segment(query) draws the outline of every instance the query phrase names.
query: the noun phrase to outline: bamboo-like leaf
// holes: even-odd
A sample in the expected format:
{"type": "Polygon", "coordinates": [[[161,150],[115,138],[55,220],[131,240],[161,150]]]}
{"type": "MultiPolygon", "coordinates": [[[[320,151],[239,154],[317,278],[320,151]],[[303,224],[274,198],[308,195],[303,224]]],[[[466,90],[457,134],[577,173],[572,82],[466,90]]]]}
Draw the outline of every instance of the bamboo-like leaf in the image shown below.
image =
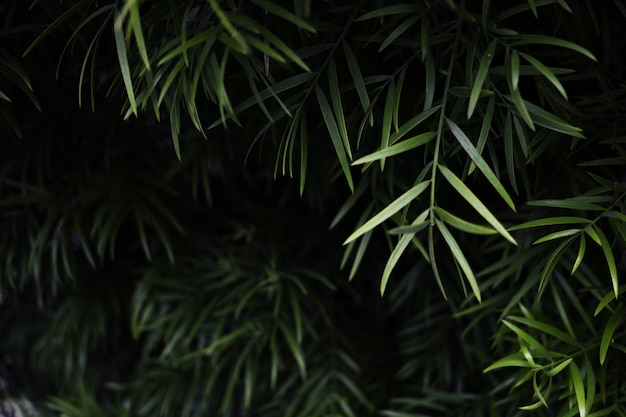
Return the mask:
{"type": "Polygon", "coordinates": [[[355,231],[344,241],[343,245],[349,243],[380,224],[392,216],[400,210],[409,204],[428,188],[430,181],[428,180],[417,184],[403,194],[387,206],[355,231]]]}
{"type": "MultiPolygon", "coordinates": [[[[476,150],[479,154],[482,154],[485,145],[486,145],[490,130],[492,126],[492,121],[495,108],[495,96],[492,96],[489,101],[483,120],[477,143],[476,150]]],[[[468,170],[468,175],[472,173],[476,169],[476,164],[472,161],[468,170]]]]}
{"type": "Polygon", "coordinates": [[[467,115],[468,119],[472,116],[484,83],[486,79],[494,55],[497,42],[495,38],[490,43],[486,49],[484,54],[480,62],[473,85],[468,106],[467,115]]]}
{"type": "Polygon", "coordinates": [[[390,276],[395,266],[403,253],[415,235],[414,233],[408,233],[401,236],[399,240],[394,249],[390,255],[385,266],[381,280],[380,287],[380,293],[383,297],[390,276]]]}
{"type": "MultiPolygon", "coordinates": [[[[352,77],[353,83],[361,104],[363,111],[367,112],[371,105],[366,86],[364,82],[360,67],[352,50],[346,41],[343,40],[342,44],[348,68],[352,77]]],[[[372,127],[374,122],[373,116],[370,112],[369,117],[369,123],[372,127]]]]}
{"type": "Polygon", "coordinates": [[[435,219],[436,224],[446,243],[451,251],[454,258],[456,260],[463,271],[476,299],[481,303],[481,295],[479,286],[472,270],[466,258],[458,244],[443,222],[437,219],[435,219]]]}
{"type": "Polygon", "coordinates": [[[618,296],[618,288],[619,284],[616,264],[615,261],[611,246],[603,231],[598,227],[594,225],[593,228],[597,234],[600,240],[600,246],[601,246],[605,256],[609,270],[613,287],[614,292],[616,299],[618,296]]]}
{"type": "Polygon", "coordinates": [[[517,51],[513,49],[510,59],[510,69],[511,85],[513,90],[517,90],[519,81],[520,69],[519,55],[517,51]]]}
{"type": "Polygon", "coordinates": [[[467,202],[490,224],[504,237],[510,242],[517,245],[517,243],[504,227],[478,198],[454,173],[444,166],[440,166],[439,169],[446,179],[467,202]]]}
{"type": "Polygon", "coordinates": [[[504,138],[505,158],[507,169],[508,178],[512,188],[515,193],[519,194],[518,187],[517,189],[515,162],[514,148],[514,144],[512,128],[512,118],[510,110],[506,115],[504,126],[504,138]]]}
{"type": "Polygon", "coordinates": [[[538,44],[555,46],[572,50],[586,56],[597,63],[597,60],[591,52],[579,45],[572,42],[544,35],[528,34],[520,35],[519,40],[514,42],[512,45],[534,45],[538,44]]]}
{"type": "Polygon", "coordinates": [[[569,364],[570,376],[570,381],[573,386],[575,395],[576,401],[578,405],[579,413],[580,417],[586,417],[587,409],[586,410],[585,392],[584,385],[580,370],[578,366],[574,361],[569,364]]]}
{"type": "Polygon", "coordinates": [[[354,165],[358,165],[378,160],[384,159],[391,156],[397,155],[431,142],[436,136],[436,132],[427,132],[422,134],[405,140],[383,149],[381,149],[358,159],[351,164],[354,165]]]}
{"type": "Polygon", "coordinates": [[[446,122],[454,136],[474,163],[483,174],[498,193],[511,209],[515,211],[515,206],[511,198],[497,177],[466,135],[465,134],[454,121],[446,118],[446,122]]]}
{"type": "Polygon", "coordinates": [[[441,107],[439,104],[426,110],[418,114],[410,119],[399,127],[397,131],[393,132],[390,137],[389,141],[390,145],[395,143],[424,121],[429,117],[438,111],[441,107]]]}
{"type": "Polygon", "coordinates": [[[564,361],[550,369],[550,370],[545,371],[549,376],[553,377],[555,376],[565,369],[570,363],[573,359],[572,357],[565,359],[564,361]]]}
{"type": "MultiPolygon", "coordinates": [[[[381,130],[381,151],[388,147],[390,138],[391,128],[393,117],[394,111],[393,106],[395,91],[395,83],[393,78],[387,90],[381,130]]],[[[385,159],[380,159],[381,170],[384,169],[384,165],[385,159]]]]}
{"type": "Polygon", "coordinates": [[[525,59],[532,65],[543,75],[548,79],[562,96],[567,100],[567,96],[566,92],[564,88],[554,73],[540,61],[534,57],[528,54],[520,53],[521,56],[525,59]]]}
{"type": "Polygon", "coordinates": [[[578,269],[581,264],[585,254],[586,248],[586,241],[585,236],[586,235],[582,234],[580,235],[579,248],[578,253],[572,268],[570,275],[573,275],[578,269]]]}
{"type": "Polygon", "coordinates": [[[548,335],[556,338],[570,345],[576,347],[580,344],[571,336],[566,332],[554,326],[538,320],[524,317],[516,316],[508,316],[509,321],[514,321],[536,329],[548,335]]]}
{"type": "Polygon", "coordinates": [[[395,40],[409,29],[420,19],[420,15],[413,15],[408,18],[404,21],[398,25],[396,27],[384,40],[378,50],[378,53],[382,51],[395,41],[395,40]]]}
{"type": "Polygon", "coordinates": [[[483,370],[483,374],[494,370],[508,367],[512,367],[533,368],[533,366],[528,363],[521,352],[517,352],[507,356],[498,360],[483,370]]]}
{"type": "Polygon", "coordinates": [[[328,65],[329,87],[330,95],[335,117],[341,137],[349,159],[352,159],[352,154],[350,146],[342,102],[341,101],[340,90],[335,62],[334,60],[331,60],[328,65]]]}
{"type": "MultiPolygon", "coordinates": [[[[117,54],[121,72],[123,81],[125,86],[131,110],[136,117],[138,114],[136,101],[131,76],[123,30],[121,27],[115,27],[114,32],[115,37],[117,54]]],[[[119,19],[119,13],[116,9],[115,16],[115,20],[119,19]]]]}
{"type": "Polygon", "coordinates": [[[536,240],[532,243],[533,245],[546,242],[552,240],[559,239],[577,234],[582,234],[582,229],[567,229],[560,231],[551,233],[540,238],[536,240]]]}
{"type": "MultiPolygon", "coordinates": [[[[534,351],[540,358],[544,358],[551,359],[552,355],[548,351],[538,340],[522,329],[509,321],[505,320],[501,320],[503,324],[510,329],[534,351]]],[[[533,362],[529,361],[529,363],[534,364],[533,362]]]]}
{"type": "Polygon", "coordinates": [[[273,14],[287,21],[292,24],[305,30],[310,32],[315,33],[316,29],[312,25],[280,6],[270,1],[266,0],[253,0],[254,2],[268,12],[273,14]]]}
{"type": "Polygon", "coordinates": [[[316,93],[319,105],[326,125],[342,169],[351,191],[354,192],[354,187],[348,159],[344,145],[331,108],[326,96],[319,86],[316,86],[316,93]]]}
{"type": "Polygon", "coordinates": [[[600,364],[603,366],[610,346],[613,341],[613,336],[617,327],[621,324],[623,319],[626,314],[626,309],[621,308],[617,312],[613,313],[606,324],[602,334],[599,352],[599,356],[600,364]]]}
{"type": "Polygon", "coordinates": [[[551,217],[534,220],[522,223],[518,225],[508,228],[509,231],[521,230],[535,227],[550,226],[566,224],[583,224],[591,222],[587,219],[581,217],[563,216],[559,217],[551,217]]]}
{"type": "Polygon", "coordinates": [[[585,139],[580,128],[571,125],[566,122],[555,115],[540,107],[534,104],[524,101],[524,103],[534,122],[539,125],[558,132],[577,138],[585,139]]]}
{"type": "Polygon", "coordinates": [[[244,54],[248,54],[250,51],[249,45],[246,42],[239,31],[234,27],[224,12],[220,7],[216,0],[208,0],[210,6],[222,25],[226,30],[234,41],[236,43],[233,45],[235,49],[244,54]]]}
{"type": "Polygon", "coordinates": [[[495,229],[469,222],[454,215],[443,209],[439,207],[433,207],[434,210],[438,215],[442,221],[451,226],[457,229],[468,233],[482,235],[488,235],[497,234],[497,231],[495,229]]]}
{"type": "Polygon", "coordinates": [[[533,206],[537,206],[568,209],[587,211],[587,210],[594,211],[603,211],[604,207],[598,205],[585,199],[578,197],[580,198],[572,198],[557,200],[556,199],[538,200],[530,201],[526,204],[533,206]]]}
{"type": "Polygon", "coordinates": [[[418,5],[414,4],[399,4],[397,5],[389,6],[377,8],[376,9],[361,16],[356,19],[356,21],[361,21],[381,17],[397,14],[411,14],[418,13],[422,10],[418,5]]]}
{"type": "MultiPolygon", "coordinates": [[[[135,37],[136,44],[141,58],[146,70],[150,71],[150,62],[148,56],[144,38],[143,33],[139,12],[138,5],[134,5],[133,7],[130,7],[129,24],[135,37]]],[[[130,0],[127,5],[131,3],[130,0]]]]}

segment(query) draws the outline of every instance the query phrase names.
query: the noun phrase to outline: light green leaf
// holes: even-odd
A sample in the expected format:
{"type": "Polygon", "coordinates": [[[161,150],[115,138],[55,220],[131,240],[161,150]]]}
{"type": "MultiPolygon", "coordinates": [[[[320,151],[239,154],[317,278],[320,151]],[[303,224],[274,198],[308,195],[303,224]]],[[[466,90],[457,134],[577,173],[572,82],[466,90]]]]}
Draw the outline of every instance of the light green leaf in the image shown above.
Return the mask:
{"type": "Polygon", "coordinates": [[[465,134],[454,121],[446,118],[446,123],[454,136],[474,163],[483,174],[498,193],[511,209],[515,211],[515,206],[511,198],[495,174],[465,134]]]}
{"type": "Polygon", "coordinates": [[[473,234],[483,235],[487,235],[496,234],[497,232],[495,229],[473,223],[467,221],[458,217],[439,207],[434,207],[434,211],[438,214],[442,221],[455,228],[459,230],[473,234]]]}
{"type": "Polygon", "coordinates": [[[467,114],[468,120],[472,115],[475,108],[482,88],[488,73],[494,55],[497,42],[495,38],[487,47],[479,65],[474,82],[472,86],[472,90],[469,101],[467,114]]]}
{"type": "Polygon", "coordinates": [[[388,259],[385,266],[381,280],[380,287],[380,293],[383,297],[390,276],[393,269],[397,263],[401,256],[404,251],[411,241],[415,235],[415,233],[408,233],[403,235],[402,235],[388,259]]]}
{"type": "Polygon", "coordinates": [[[407,134],[413,129],[429,117],[438,111],[441,107],[441,105],[437,105],[426,110],[418,114],[410,119],[399,127],[397,131],[392,133],[389,140],[389,144],[393,144],[398,141],[407,134]]]}
{"type": "Polygon", "coordinates": [[[586,242],[585,235],[581,233],[580,237],[579,246],[579,250],[573,266],[570,275],[574,274],[581,264],[585,254],[586,248],[586,242]]]}
{"type": "Polygon", "coordinates": [[[395,200],[373,217],[360,227],[347,238],[343,244],[349,243],[380,224],[392,216],[407,205],[416,198],[424,191],[427,189],[430,184],[430,180],[426,180],[416,185],[407,191],[395,200]]]}
{"type": "Polygon", "coordinates": [[[552,377],[556,376],[558,374],[568,366],[569,364],[573,359],[574,358],[568,358],[562,362],[558,365],[554,366],[552,369],[545,371],[546,374],[552,377]]]}
{"type": "Polygon", "coordinates": [[[497,369],[508,367],[512,367],[533,368],[533,366],[528,363],[521,352],[517,352],[507,356],[498,360],[483,370],[483,374],[497,369]]]}
{"type": "Polygon", "coordinates": [[[512,243],[516,245],[518,244],[515,240],[495,217],[480,200],[454,173],[444,166],[439,167],[441,173],[447,180],[468,203],[490,224],[504,237],[512,243]]]}
{"type": "Polygon", "coordinates": [[[454,257],[463,271],[478,302],[481,302],[481,298],[480,289],[473,272],[466,258],[458,244],[443,222],[435,219],[436,224],[441,234],[446,242],[454,257]]]}
{"type": "Polygon", "coordinates": [[[396,155],[426,144],[436,137],[436,132],[427,132],[422,134],[405,140],[396,144],[383,149],[381,149],[358,159],[351,164],[353,165],[358,165],[386,158],[387,157],[396,155]]]}
{"type": "Polygon", "coordinates": [[[518,89],[520,65],[518,52],[514,49],[510,59],[510,70],[511,84],[513,91],[518,89]]]}
{"type": "Polygon", "coordinates": [[[559,239],[565,237],[571,236],[575,234],[582,234],[582,229],[567,229],[560,231],[554,232],[544,236],[536,240],[532,243],[533,245],[546,242],[552,240],[559,239]]]}
{"type": "Polygon", "coordinates": [[[626,314],[626,310],[622,308],[617,311],[618,312],[613,313],[606,324],[602,335],[599,352],[599,356],[600,364],[603,365],[606,359],[607,354],[610,346],[613,340],[613,336],[618,326],[622,323],[623,319],[626,314]]]}
{"type": "Polygon", "coordinates": [[[570,380],[573,386],[576,399],[578,406],[580,417],[586,417],[587,409],[586,410],[585,392],[584,385],[579,367],[575,362],[571,362],[569,366],[570,372],[570,380]]]}

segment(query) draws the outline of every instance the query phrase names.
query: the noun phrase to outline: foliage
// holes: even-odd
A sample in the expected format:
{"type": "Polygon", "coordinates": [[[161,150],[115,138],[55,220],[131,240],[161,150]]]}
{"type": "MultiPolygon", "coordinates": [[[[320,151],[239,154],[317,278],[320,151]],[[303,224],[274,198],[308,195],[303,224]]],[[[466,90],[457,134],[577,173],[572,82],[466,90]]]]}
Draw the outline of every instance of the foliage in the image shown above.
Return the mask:
{"type": "Polygon", "coordinates": [[[625,106],[623,66],[625,7],[620,0],[602,2],[554,0],[504,2],[447,0],[322,2],[128,0],[124,2],[37,0],[30,9],[19,1],[5,1],[0,58],[0,113],[5,138],[0,145],[0,282],[1,380],[11,381],[9,396],[27,396],[43,414],[74,416],[94,415],[337,416],[584,416],[625,415],[623,302],[626,234],[623,113],[625,106]]]}

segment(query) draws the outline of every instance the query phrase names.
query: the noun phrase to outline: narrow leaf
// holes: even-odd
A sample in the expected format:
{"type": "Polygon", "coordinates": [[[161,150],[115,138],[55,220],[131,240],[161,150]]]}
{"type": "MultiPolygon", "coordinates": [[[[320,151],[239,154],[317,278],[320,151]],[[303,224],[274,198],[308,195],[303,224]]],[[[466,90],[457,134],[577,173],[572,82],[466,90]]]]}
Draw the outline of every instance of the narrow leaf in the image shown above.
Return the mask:
{"type": "Polygon", "coordinates": [[[504,237],[512,243],[517,245],[515,240],[504,227],[478,198],[454,173],[444,166],[440,166],[439,169],[446,179],[469,204],[490,224],[504,237]]]}
{"type": "Polygon", "coordinates": [[[473,272],[466,258],[458,244],[443,222],[435,219],[436,224],[439,230],[456,260],[463,271],[477,300],[481,303],[481,298],[480,289],[473,272]]]}
{"type": "Polygon", "coordinates": [[[495,174],[465,134],[454,121],[446,118],[446,121],[451,131],[457,140],[474,163],[487,179],[498,193],[511,209],[515,211],[515,206],[511,198],[495,174]]]}
{"type": "MultiPolygon", "coordinates": [[[[122,27],[115,27],[114,32],[117,54],[123,80],[129,101],[130,106],[134,115],[137,116],[137,106],[134,92],[132,82],[125,41],[122,27]]],[[[115,17],[116,21],[119,17],[119,13],[116,9],[115,17]]]]}
{"type": "Polygon", "coordinates": [[[614,292],[616,299],[618,296],[618,288],[619,284],[618,279],[617,269],[612,249],[608,240],[603,231],[598,227],[594,225],[593,228],[597,234],[600,240],[602,249],[604,253],[608,266],[610,274],[614,292]]]}
{"type": "Polygon", "coordinates": [[[603,365],[606,359],[607,354],[610,346],[613,340],[613,336],[617,327],[621,324],[624,317],[626,313],[626,309],[621,308],[618,312],[613,313],[605,326],[602,336],[600,345],[599,356],[600,364],[603,365]]]}
{"type": "Polygon", "coordinates": [[[436,136],[436,132],[427,132],[422,134],[405,140],[389,147],[382,149],[360,158],[353,162],[352,165],[358,165],[382,159],[402,153],[423,145],[433,140],[436,136]]]}
{"type": "Polygon", "coordinates": [[[348,159],[344,145],[331,108],[326,96],[319,86],[316,86],[316,93],[321,111],[330,136],[342,169],[351,191],[354,192],[354,187],[348,159]]]}
{"type": "Polygon", "coordinates": [[[473,84],[468,107],[467,115],[468,119],[472,116],[475,108],[482,88],[488,73],[494,55],[497,42],[495,38],[488,46],[482,58],[473,84]]]}
{"type": "Polygon", "coordinates": [[[407,205],[416,198],[429,187],[431,181],[424,181],[416,185],[407,191],[391,203],[354,232],[345,240],[344,245],[354,240],[383,222],[392,216],[407,205]]]}

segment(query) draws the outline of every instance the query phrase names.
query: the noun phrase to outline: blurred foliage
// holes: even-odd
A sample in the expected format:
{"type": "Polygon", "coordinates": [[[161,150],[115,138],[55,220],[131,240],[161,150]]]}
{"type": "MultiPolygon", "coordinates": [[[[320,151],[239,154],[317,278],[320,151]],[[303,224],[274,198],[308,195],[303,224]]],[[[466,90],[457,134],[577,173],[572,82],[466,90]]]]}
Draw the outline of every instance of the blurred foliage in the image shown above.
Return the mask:
{"type": "Polygon", "coordinates": [[[0,391],[3,413],[20,406],[25,414],[80,416],[360,416],[626,416],[623,278],[626,267],[626,154],[622,112],[626,111],[624,64],[626,8],[622,1],[520,0],[513,2],[426,0],[411,2],[361,0],[352,2],[183,0],[74,1],[38,0],[31,4],[10,0],[0,5],[0,254],[0,391]]]}

